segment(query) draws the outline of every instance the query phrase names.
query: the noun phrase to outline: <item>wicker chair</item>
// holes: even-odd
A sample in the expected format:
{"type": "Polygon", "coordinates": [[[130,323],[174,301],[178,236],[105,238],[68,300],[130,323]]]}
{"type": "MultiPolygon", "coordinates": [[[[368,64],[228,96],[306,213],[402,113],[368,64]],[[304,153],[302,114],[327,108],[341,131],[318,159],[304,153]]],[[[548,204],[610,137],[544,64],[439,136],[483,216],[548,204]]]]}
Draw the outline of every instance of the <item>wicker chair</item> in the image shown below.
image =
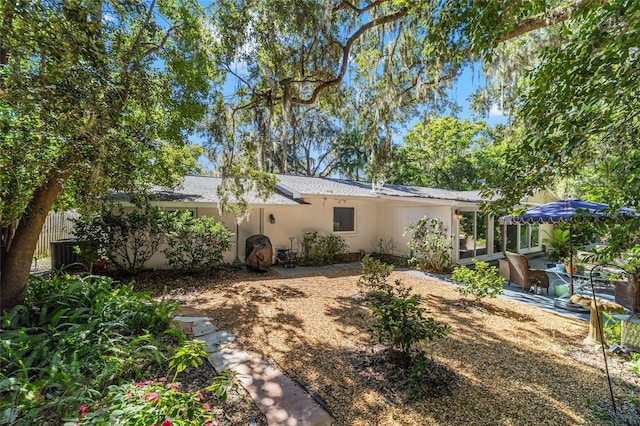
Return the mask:
{"type": "Polygon", "coordinates": [[[532,269],[529,268],[528,259],[522,255],[509,252],[504,252],[509,265],[510,277],[510,281],[519,285],[523,291],[529,291],[534,284],[542,288],[546,288],[547,295],[549,291],[549,278],[544,270],[532,269]]]}

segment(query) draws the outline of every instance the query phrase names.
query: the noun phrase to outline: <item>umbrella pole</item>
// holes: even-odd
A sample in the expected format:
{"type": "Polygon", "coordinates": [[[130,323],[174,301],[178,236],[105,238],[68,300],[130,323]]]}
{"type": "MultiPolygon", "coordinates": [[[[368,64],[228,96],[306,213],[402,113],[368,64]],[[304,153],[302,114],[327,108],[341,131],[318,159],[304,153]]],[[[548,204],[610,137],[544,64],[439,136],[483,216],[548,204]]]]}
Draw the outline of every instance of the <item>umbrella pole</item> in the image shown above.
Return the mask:
{"type": "Polygon", "coordinates": [[[570,260],[569,265],[570,263],[569,279],[570,277],[569,286],[569,296],[572,296],[574,294],[573,273],[573,255],[572,234],[572,229],[570,225],[569,228],[569,236],[570,256],[570,260]]]}

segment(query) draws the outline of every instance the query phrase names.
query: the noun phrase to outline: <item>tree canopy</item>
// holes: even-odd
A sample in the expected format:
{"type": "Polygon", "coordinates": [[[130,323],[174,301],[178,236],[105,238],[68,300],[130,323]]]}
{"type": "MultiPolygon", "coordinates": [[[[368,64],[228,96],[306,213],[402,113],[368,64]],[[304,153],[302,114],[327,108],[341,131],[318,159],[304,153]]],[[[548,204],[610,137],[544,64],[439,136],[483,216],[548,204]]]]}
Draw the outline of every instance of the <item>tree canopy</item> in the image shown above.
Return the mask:
{"type": "Polygon", "coordinates": [[[459,0],[419,1],[376,0],[372,1],[226,0],[214,4],[212,25],[223,41],[224,63],[236,90],[225,102],[217,105],[218,117],[227,110],[228,119],[209,128],[210,146],[221,147],[220,167],[224,176],[245,168],[236,166],[241,161],[253,161],[252,167],[264,170],[267,146],[273,142],[272,131],[274,121],[292,122],[292,105],[309,105],[320,100],[338,109],[349,103],[357,112],[349,123],[362,132],[364,144],[370,154],[369,178],[384,180],[391,153],[391,138],[396,127],[416,115],[420,107],[438,113],[449,103],[445,91],[466,64],[490,57],[498,45],[528,32],[563,22],[579,11],[600,7],[600,2],[592,0],[548,1],[500,1],[491,3],[459,0]],[[244,151],[256,151],[251,157],[235,154],[244,151]]]}
{"type": "MultiPolygon", "coordinates": [[[[478,189],[482,184],[480,174],[478,154],[489,143],[486,125],[458,119],[448,116],[429,118],[416,124],[407,134],[404,140],[404,145],[395,148],[392,155],[393,163],[390,173],[389,183],[402,184],[456,190],[465,190],[478,189]]],[[[484,167],[492,167],[488,164],[483,164],[484,167]]]]}
{"type": "Polygon", "coordinates": [[[554,35],[554,42],[536,50],[535,67],[512,82],[514,120],[513,128],[521,128],[522,138],[514,140],[505,156],[505,167],[499,170],[499,181],[503,182],[499,190],[507,205],[537,189],[548,187],[559,178],[578,176],[581,183],[577,189],[582,195],[616,205],[638,206],[640,195],[637,171],[640,165],[637,138],[639,129],[640,93],[637,84],[640,73],[638,50],[640,42],[640,6],[637,2],[609,1],[598,7],[581,10],[554,35]]]}
{"type": "Polygon", "coordinates": [[[45,217],[55,202],[72,196],[80,207],[92,205],[95,200],[104,199],[108,189],[136,192],[154,184],[169,184],[193,169],[199,150],[190,146],[185,139],[204,114],[212,96],[212,83],[222,77],[213,63],[215,43],[206,26],[204,10],[193,0],[166,1],[92,1],[52,0],[37,2],[7,0],[0,2],[0,218],[2,226],[1,281],[2,309],[23,301],[33,251],[45,217]]]}
{"type": "MultiPolygon", "coordinates": [[[[2,309],[22,300],[35,243],[46,214],[55,202],[69,196],[85,205],[104,196],[107,189],[142,190],[152,184],[168,183],[193,168],[196,151],[184,141],[206,112],[206,145],[226,180],[219,188],[222,200],[237,198],[250,187],[267,192],[275,182],[265,171],[278,160],[283,171],[296,166],[302,107],[317,105],[345,129],[359,131],[358,159],[366,151],[368,177],[381,183],[387,178],[393,131],[424,110],[439,115],[450,105],[446,91],[466,65],[481,60],[500,78],[486,97],[478,97],[475,103],[487,105],[498,93],[512,115],[514,127],[498,131],[510,145],[501,144],[501,167],[494,176],[504,206],[551,182],[557,176],[579,173],[587,164],[598,174],[591,191],[611,202],[638,205],[638,153],[634,143],[637,132],[638,2],[617,0],[466,1],[347,0],[222,0],[212,3],[207,13],[195,0],[130,0],[46,1],[0,0],[0,210],[2,226],[2,309]],[[224,79],[234,92],[225,98],[219,94],[224,79]],[[507,67],[513,51],[518,53],[523,63],[507,67]]],[[[494,161],[491,152],[477,161],[494,161]]]]}

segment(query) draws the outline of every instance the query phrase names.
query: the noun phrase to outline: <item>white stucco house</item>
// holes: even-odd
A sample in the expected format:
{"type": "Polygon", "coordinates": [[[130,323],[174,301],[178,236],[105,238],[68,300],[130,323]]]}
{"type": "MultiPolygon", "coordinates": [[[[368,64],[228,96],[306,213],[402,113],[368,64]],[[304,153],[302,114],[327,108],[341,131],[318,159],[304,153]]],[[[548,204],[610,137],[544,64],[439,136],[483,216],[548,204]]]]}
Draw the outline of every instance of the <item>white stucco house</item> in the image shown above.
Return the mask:
{"type": "MultiPolygon", "coordinates": [[[[497,218],[487,216],[480,211],[481,197],[479,191],[457,191],[387,184],[376,190],[368,183],[340,179],[277,175],[277,191],[265,200],[248,193],[248,199],[252,208],[251,213],[241,221],[230,215],[220,216],[216,188],[221,183],[221,178],[202,176],[187,176],[182,183],[174,188],[153,188],[154,204],[168,210],[189,210],[197,217],[208,216],[222,220],[229,229],[237,233],[238,245],[225,255],[225,261],[244,260],[246,238],[256,234],[264,234],[272,241],[274,260],[278,249],[289,248],[292,241],[295,249],[299,249],[304,233],[316,231],[321,234],[333,233],[344,238],[351,252],[375,252],[381,240],[395,243],[395,254],[409,255],[409,235],[404,235],[406,226],[426,216],[441,220],[450,232],[453,247],[452,258],[457,263],[469,263],[473,257],[484,260],[502,259],[504,250],[525,253],[542,251],[541,225],[499,225],[497,218]]],[[[522,203],[529,205],[541,204],[557,199],[552,193],[542,192],[522,203]]],[[[148,262],[147,267],[163,268],[164,262],[162,254],[157,254],[148,262]]],[[[125,208],[134,208],[126,202],[121,202],[125,208]]]]}

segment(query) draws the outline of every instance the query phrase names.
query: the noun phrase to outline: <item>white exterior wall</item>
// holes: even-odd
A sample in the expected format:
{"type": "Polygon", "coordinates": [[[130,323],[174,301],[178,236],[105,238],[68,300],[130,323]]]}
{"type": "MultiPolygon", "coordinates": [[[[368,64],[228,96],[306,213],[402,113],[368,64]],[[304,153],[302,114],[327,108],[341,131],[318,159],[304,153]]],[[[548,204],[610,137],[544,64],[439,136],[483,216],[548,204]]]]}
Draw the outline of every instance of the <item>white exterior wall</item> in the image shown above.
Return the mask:
{"type": "Polygon", "coordinates": [[[317,231],[321,236],[333,233],[344,238],[349,247],[349,252],[356,252],[360,250],[371,251],[370,247],[372,238],[376,233],[378,213],[376,209],[376,199],[371,200],[339,197],[310,197],[305,199],[309,204],[293,206],[289,205],[268,206],[264,207],[264,234],[269,237],[274,248],[274,257],[278,249],[289,249],[291,244],[290,237],[294,237],[293,244],[294,249],[300,251],[304,233],[317,231]],[[355,232],[333,232],[333,207],[354,207],[355,221],[355,232]],[[269,218],[272,214],[276,223],[271,224],[269,218]]]}
{"type": "Polygon", "coordinates": [[[385,219],[378,240],[381,238],[386,241],[393,239],[395,246],[396,254],[406,256],[410,255],[410,250],[408,246],[411,236],[408,232],[405,236],[405,229],[408,224],[412,223],[416,223],[425,216],[442,221],[445,226],[450,233],[452,232],[452,206],[421,206],[413,204],[393,204],[386,207],[384,215],[385,219]]]}
{"type": "MultiPolygon", "coordinates": [[[[270,238],[273,248],[273,260],[275,264],[277,249],[288,249],[291,245],[290,237],[294,237],[293,248],[300,252],[304,233],[316,231],[321,235],[333,233],[344,238],[349,247],[349,252],[358,252],[362,250],[369,253],[377,250],[380,239],[386,241],[393,240],[396,244],[396,255],[410,255],[407,244],[411,235],[403,236],[404,230],[408,223],[415,223],[424,216],[440,219],[451,232],[453,206],[426,206],[416,203],[370,198],[317,196],[304,198],[308,204],[290,205],[266,205],[254,207],[250,215],[239,224],[238,247],[238,258],[244,262],[246,239],[252,235],[261,233],[270,238]],[[355,232],[333,232],[333,207],[353,207],[355,211],[355,232]],[[272,214],[275,223],[269,222],[272,214]]],[[[166,210],[192,210],[196,217],[213,217],[221,221],[235,234],[232,238],[232,248],[224,255],[224,261],[230,263],[236,259],[236,221],[233,215],[220,216],[218,208],[195,203],[174,202],[170,203],[165,202],[158,205],[166,210]]],[[[160,269],[168,268],[161,248],[146,264],[145,268],[160,269]]],[[[129,206],[125,211],[133,210],[129,206]]]]}

